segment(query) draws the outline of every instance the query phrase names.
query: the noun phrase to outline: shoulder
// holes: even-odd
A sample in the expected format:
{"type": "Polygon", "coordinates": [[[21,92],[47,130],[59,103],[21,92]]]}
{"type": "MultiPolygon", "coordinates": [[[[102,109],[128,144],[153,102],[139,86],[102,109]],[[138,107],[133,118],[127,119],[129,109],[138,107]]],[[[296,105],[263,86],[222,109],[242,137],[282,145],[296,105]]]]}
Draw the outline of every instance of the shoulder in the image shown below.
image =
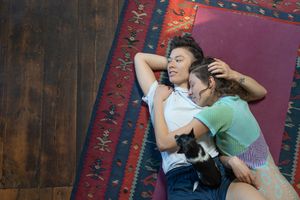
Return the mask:
{"type": "Polygon", "coordinates": [[[211,106],[207,107],[204,108],[202,112],[214,113],[223,114],[230,112],[232,112],[231,102],[230,104],[230,102],[222,101],[224,100],[220,100],[218,101],[211,106]]]}
{"type": "Polygon", "coordinates": [[[232,120],[234,112],[234,110],[231,104],[225,101],[220,99],[211,106],[203,108],[203,110],[195,115],[194,117],[200,120],[205,121],[216,121],[216,122],[221,120],[222,121],[230,122],[232,120]]]}
{"type": "Polygon", "coordinates": [[[152,103],[154,96],[155,92],[158,86],[158,82],[155,80],[151,85],[147,94],[142,98],[144,102],[145,101],[148,105],[151,100],[152,103]]]}

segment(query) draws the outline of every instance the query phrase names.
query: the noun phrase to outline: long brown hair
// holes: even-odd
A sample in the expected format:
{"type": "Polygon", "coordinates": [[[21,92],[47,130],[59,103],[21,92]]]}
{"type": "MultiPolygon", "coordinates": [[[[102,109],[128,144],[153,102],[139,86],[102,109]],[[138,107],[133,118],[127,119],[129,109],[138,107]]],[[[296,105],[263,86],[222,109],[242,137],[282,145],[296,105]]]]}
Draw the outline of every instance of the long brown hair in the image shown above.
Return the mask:
{"type": "Polygon", "coordinates": [[[214,78],[216,84],[214,93],[219,97],[224,96],[231,96],[238,95],[242,98],[244,99],[247,97],[247,93],[245,89],[240,86],[241,85],[236,82],[231,80],[227,80],[223,78],[218,78],[208,70],[208,65],[216,61],[213,58],[207,57],[202,60],[197,60],[193,62],[189,70],[190,73],[192,73],[205,84],[209,87],[209,78],[212,77],[214,78]]]}

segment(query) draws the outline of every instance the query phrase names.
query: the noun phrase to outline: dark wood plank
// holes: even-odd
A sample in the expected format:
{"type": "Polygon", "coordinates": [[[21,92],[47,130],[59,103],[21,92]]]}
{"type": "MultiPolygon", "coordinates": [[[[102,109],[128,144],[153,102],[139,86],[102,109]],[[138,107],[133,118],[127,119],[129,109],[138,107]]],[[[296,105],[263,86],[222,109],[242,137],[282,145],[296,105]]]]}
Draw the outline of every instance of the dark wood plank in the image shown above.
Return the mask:
{"type": "Polygon", "coordinates": [[[77,70],[77,60],[78,46],[77,37],[78,31],[77,26],[78,12],[77,8],[78,4],[77,0],[71,1],[67,0],[47,1],[46,10],[45,47],[45,70],[43,103],[42,136],[40,187],[55,186],[69,186],[73,184],[75,169],[76,165],[75,161],[76,149],[76,126],[77,70]]]}
{"type": "Polygon", "coordinates": [[[95,47],[96,33],[96,19],[97,15],[98,1],[96,0],[87,1],[83,0],[79,0],[79,27],[78,44],[79,48],[78,57],[78,76],[77,117],[77,136],[76,143],[77,149],[76,155],[77,164],[80,153],[83,141],[84,140],[91,112],[95,98],[96,88],[94,88],[94,84],[98,79],[95,73],[97,66],[95,58],[95,53],[96,45],[95,47]]]}
{"type": "Polygon", "coordinates": [[[9,32],[8,34],[9,20],[9,16],[10,2],[12,1],[6,0],[0,0],[0,30],[1,28],[0,35],[0,183],[3,177],[3,157],[4,153],[3,151],[4,143],[4,139],[6,131],[7,121],[6,117],[7,115],[7,74],[6,69],[7,71],[7,59],[8,51],[7,53],[8,43],[8,38],[9,32]]]}
{"type": "Polygon", "coordinates": [[[72,187],[54,187],[52,188],[34,188],[14,189],[0,189],[0,194],[1,200],[69,200],[72,189],[72,187]]]}
{"type": "Polygon", "coordinates": [[[9,189],[0,189],[0,198],[15,199],[69,199],[75,173],[76,161],[80,152],[85,136],[101,78],[115,31],[123,0],[88,1],[80,0],[69,1],[65,0],[42,1],[34,0],[0,0],[0,114],[0,188],[11,188],[9,189]]]}
{"type": "Polygon", "coordinates": [[[51,200],[69,200],[70,198],[71,193],[72,189],[72,187],[56,187],[58,188],[54,188],[53,191],[53,199],[51,200]]]}
{"type": "Polygon", "coordinates": [[[0,189],[0,192],[1,200],[16,200],[18,196],[18,189],[0,189]]]}
{"type": "Polygon", "coordinates": [[[42,32],[43,18],[41,17],[43,12],[42,7],[40,7],[37,0],[13,0],[11,4],[9,23],[9,36],[7,48],[7,62],[4,66],[6,81],[6,92],[5,96],[7,104],[6,109],[6,123],[4,135],[3,158],[2,175],[0,184],[2,188],[14,187],[33,187],[38,185],[39,167],[39,156],[41,128],[41,112],[42,94],[43,72],[43,45],[39,34],[42,32]]]}
{"type": "Polygon", "coordinates": [[[79,160],[79,156],[83,145],[88,128],[99,85],[105,66],[116,28],[120,10],[121,12],[120,4],[123,4],[123,0],[107,0],[100,2],[96,0],[91,1],[79,0],[79,46],[78,81],[77,124],[77,161],[79,160]]]}
{"type": "Polygon", "coordinates": [[[42,200],[53,200],[53,196],[54,196],[53,192],[53,188],[52,187],[50,188],[40,188],[39,191],[39,199],[42,200]]]}
{"type": "Polygon", "coordinates": [[[37,188],[27,188],[29,189],[25,188],[27,189],[19,189],[18,191],[18,195],[16,199],[17,200],[40,200],[39,189],[37,188]]]}

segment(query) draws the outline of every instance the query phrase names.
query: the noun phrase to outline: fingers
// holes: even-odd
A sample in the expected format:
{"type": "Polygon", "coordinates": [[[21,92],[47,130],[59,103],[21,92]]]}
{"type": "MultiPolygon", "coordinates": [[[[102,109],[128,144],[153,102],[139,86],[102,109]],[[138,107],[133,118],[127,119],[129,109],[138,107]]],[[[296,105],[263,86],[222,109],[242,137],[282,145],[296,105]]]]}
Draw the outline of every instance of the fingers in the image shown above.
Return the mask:
{"type": "Polygon", "coordinates": [[[247,176],[242,176],[237,179],[239,180],[246,183],[251,184],[252,184],[252,180],[251,180],[250,176],[246,175],[247,176]]]}
{"type": "Polygon", "coordinates": [[[255,175],[251,172],[250,173],[246,178],[247,179],[247,183],[252,185],[257,189],[259,189],[259,182],[257,180],[255,175]]]}
{"type": "Polygon", "coordinates": [[[221,67],[211,67],[213,68],[209,68],[208,71],[209,71],[213,74],[222,74],[226,72],[225,69],[224,69],[221,67]]]}
{"type": "Polygon", "coordinates": [[[237,178],[239,181],[247,183],[254,186],[257,189],[259,189],[259,184],[258,180],[257,180],[255,175],[251,172],[249,172],[249,173],[241,175],[242,176],[237,177],[237,178]]]}
{"type": "Polygon", "coordinates": [[[213,59],[219,62],[223,62],[223,61],[217,58],[215,58],[213,59]]]}
{"type": "Polygon", "coordinates": [[[208,65],[208,71],[209,71],[214,74],[217,73],[226,73],[228,71],[228,67],[226,63],[225,65],[225,63],[220,61],[215,61],[217,62],[214,62],[208,65]]]}
{"type": "Polygon", "coordinates": [[[222,65],[222,63],[218,61],[216,61],[208,65],[208,69],[211,70],[212,70],[216,69],[222,65]]]}
{"type": "Polygon", "coordinates": [[[251,177],[252,181],[251,179],[252,183],[252,184],[255,188],[259,190],[260,189],[260,185],[258,180],[257,180],[255,175],[253,173],[251,177]]]}

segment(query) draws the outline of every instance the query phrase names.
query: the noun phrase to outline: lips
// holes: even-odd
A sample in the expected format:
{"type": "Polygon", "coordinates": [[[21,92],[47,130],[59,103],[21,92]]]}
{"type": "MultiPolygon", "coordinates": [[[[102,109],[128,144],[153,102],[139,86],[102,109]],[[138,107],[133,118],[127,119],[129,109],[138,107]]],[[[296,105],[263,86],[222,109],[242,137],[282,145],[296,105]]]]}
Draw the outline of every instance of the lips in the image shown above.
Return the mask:
{"type": "Polygon", "coordinates": [[[175,75],[176,75],[177,72],[173,71],[169,71],[168,75],[169,73],[169,77],[171,77],[175,75]]]}

